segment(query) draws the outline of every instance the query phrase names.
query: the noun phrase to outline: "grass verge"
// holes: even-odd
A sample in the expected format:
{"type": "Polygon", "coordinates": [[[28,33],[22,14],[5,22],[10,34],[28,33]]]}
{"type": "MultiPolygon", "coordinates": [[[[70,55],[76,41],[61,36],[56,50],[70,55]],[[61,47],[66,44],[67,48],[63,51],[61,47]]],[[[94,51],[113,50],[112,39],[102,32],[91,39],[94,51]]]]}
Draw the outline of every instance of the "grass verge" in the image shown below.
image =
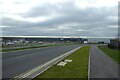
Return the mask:
{"type": "Polygon", "coordinates": [[[37,48],[48,47],[46,46],[31,46],[29,47],[18,48],[12,49],[2,49],[2,52],[8,52],[13,51],[24,50],[37,48]]]}
{"type": "Polygon", "coordinates": [[[120,61],[118,57],[119,50],[117,49],[112,49],[106,46],[98,46],[103,52],[109,56],[118,63],[120,64],[120,61]]]}
{"type": "Polygon", "coordinates": [[[19,48],[7,49],[2,49],[1,53],[2,52],[9,52],[14,51],[25,50],[29,49],[40,48],[53,46],[58,46],[67,45],[71,45],[69,44],[48,44],[50,45],[40,46],[35,46],[23,47],[19,48]]]}
{"type": "Polygon", "coordinates": [[[69,59],[74,60],[70,63],[68,63],[63,67],[55,65],[54,65],[46,71],[39,75],[35,78],[32,80],[36,80],[38,78],[84,78],[86,80],[88,79],[88,70],[89,56],[89,52],[90,46],[84,46],[86,47],[82,47],[82,48],[78,50],[74,53],[66,58],[67,59],[69,59]]]}

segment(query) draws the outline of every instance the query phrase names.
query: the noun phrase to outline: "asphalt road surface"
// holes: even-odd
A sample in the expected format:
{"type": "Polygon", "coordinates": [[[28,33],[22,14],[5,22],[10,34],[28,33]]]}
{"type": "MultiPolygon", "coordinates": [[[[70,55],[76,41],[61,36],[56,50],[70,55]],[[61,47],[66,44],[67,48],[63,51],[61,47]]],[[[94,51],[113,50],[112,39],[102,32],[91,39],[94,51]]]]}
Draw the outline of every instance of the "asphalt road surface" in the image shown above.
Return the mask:
{"type": "Polygon", "coordinates": [[[110,78],[110,80],[113,80],[111,79],[116,80],[118,77],[118,64],[108,56],[99,49],[97,48],[99,47],[93,46],[92,46],[90,50],[90,78],[104,78],[106,80],[105,78],[110,78]]]}
{"type": "Polygon", "coordinates": [[[81,45],[67,45],[65,46],[56,46],[44,48],[36,49],[28,50],[13,52],[4,53],[2,54],[3,58],[2,71],[3,78],[12,78],[18,75],[31,69],[44,63],[52,59],[65,53],[80,46],[81,45]]]}

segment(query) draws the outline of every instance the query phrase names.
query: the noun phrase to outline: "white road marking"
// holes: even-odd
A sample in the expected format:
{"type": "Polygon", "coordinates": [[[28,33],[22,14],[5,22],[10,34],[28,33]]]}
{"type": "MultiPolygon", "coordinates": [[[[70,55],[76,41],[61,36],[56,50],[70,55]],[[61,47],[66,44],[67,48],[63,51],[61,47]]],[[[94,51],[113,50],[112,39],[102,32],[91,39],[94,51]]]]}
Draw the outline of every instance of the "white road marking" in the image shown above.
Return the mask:
{"type": "Polygon", "coordinates": [[[48,66],[50,65],[49,64],[53,63],[51,62],[56,62],[53,64],[56,64],[60,59],[60,62],[63,58],[61,57],[66,56],[65,58],[70,55],[67,55],[76,51],[82,47],[83,46],[76,48],[70,51],[65,53],[65,54],[59,56],[43,64],[32,69],[27,71],[27,72],[21,74],[13,78],[13,79],[17,79],[15,80],[22,78],[34,78],[35,77],[46,70],[50,67],[53,65],[48,66]],[[27,77],[33,74],[38,71],[40,71],[41,69],[41,72],[37,73],[36,76],[32,77],[27,77]]]}
{"type": "Polygon", "coordinates": [[[89,52],[89,59],[88,70],[88,80],[90,79],[90,50],[89,52]]]}

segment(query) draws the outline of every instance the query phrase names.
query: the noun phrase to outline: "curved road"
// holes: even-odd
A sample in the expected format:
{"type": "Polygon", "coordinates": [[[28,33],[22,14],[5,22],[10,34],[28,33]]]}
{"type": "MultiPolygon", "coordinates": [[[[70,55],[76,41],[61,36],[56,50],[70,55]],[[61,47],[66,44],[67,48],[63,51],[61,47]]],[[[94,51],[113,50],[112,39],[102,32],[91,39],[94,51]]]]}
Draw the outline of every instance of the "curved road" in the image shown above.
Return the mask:
{"type": "Polygon", "coordinates": [[[31,69],[44,63],[52,59],[65,53],[80,46],[81,45],[67,45],[65,46],[56,46],[43,48],[37,49],[28,50],[13,52],[4,53],[2,54],[3,58],[2,71],[3,78],[12,78],[18,75],[31,69]]]}

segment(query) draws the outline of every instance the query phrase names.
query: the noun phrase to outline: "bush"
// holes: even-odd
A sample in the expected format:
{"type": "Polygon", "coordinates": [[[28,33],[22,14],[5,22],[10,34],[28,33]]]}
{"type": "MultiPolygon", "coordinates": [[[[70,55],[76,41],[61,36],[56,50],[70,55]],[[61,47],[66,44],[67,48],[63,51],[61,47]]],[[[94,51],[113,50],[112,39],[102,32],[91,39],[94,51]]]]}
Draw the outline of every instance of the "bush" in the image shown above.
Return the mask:
{"type": "Polygon", "coordinates": [[[118,48],[117,45],[114,45],[108,44],[108,47],[113,49],[118,48]]]}

